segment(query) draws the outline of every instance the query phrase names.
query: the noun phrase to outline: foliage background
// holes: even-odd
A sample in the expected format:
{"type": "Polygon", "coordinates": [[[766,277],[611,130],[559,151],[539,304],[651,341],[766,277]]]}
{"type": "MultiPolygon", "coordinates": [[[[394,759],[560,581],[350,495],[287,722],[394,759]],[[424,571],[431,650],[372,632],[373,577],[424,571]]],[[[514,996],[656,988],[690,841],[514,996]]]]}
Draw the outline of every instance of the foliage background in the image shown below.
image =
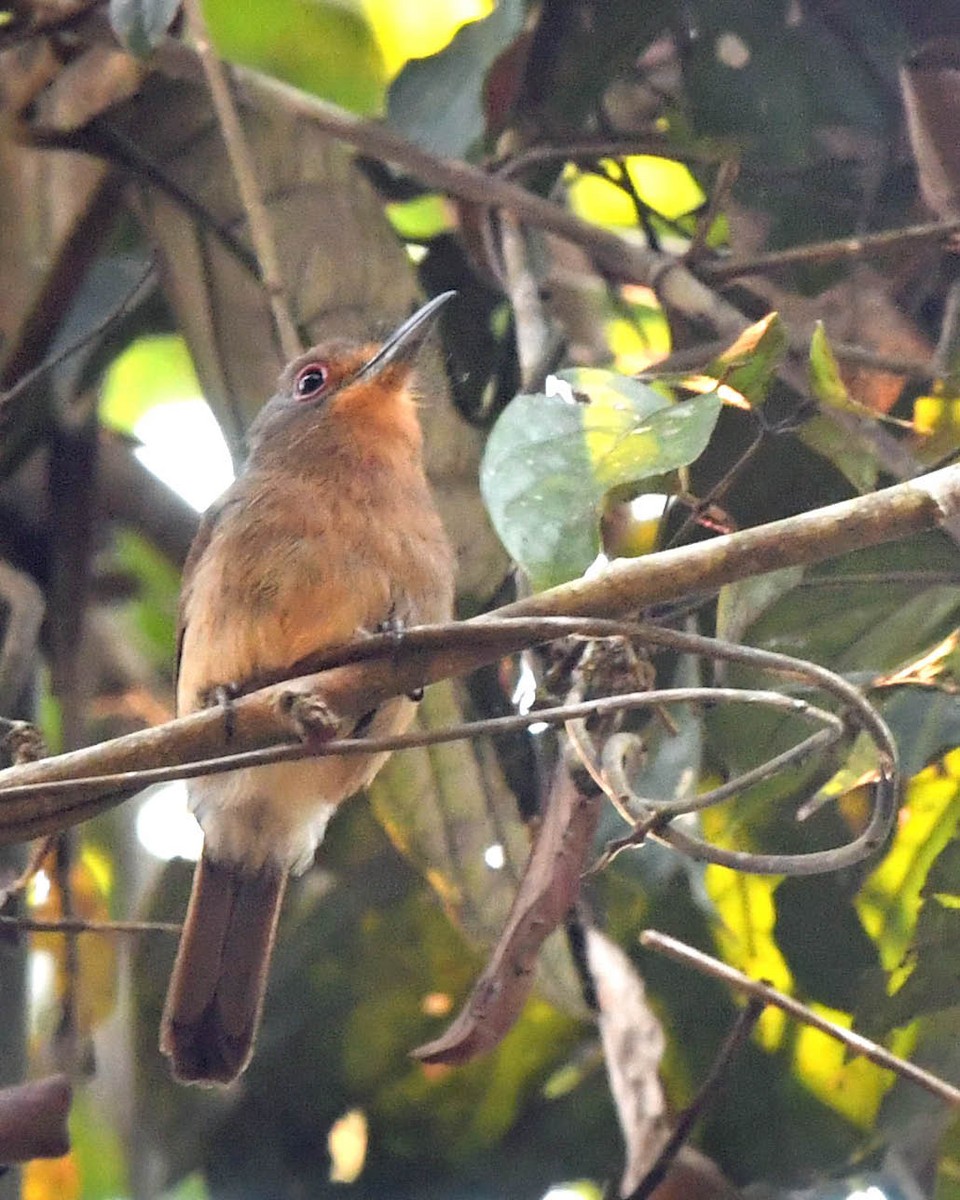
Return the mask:
{"type": "MultiPolygon", "coordinates": [[[[734,382],[753,407],[724,406],[707,449],[693,464],[636,462],[612,482],[577,437],[577,494],[595,488],[575,528],[612,555],[640,553],[672,534],[628,502],[644,492],[681,494],[701,518],[688,539],[813,508],[949,459],[958,449],[955,254],[943,237],[892,240],[881,254],[806,254],[793,263],[723,275],[726,261],[930,220],[956,221],[949,186],[957,116],[940,75],[898,72],[928,40],[960,34],[952,4],[737,0],[580,3],[207,0],[204,11],[219,53],[368,117],[383,117],[416,145],[498,171],[656,255],[679,256],[747,324],[776,309],[782,320],[734,382]],[[841,368],[822,343],[807,367],[818,318],[841,368]]],[[[187,1092],[167,1082],[154,1042],[172,947],[168,940],[43,936],[4,946],[0,1066],[9,1080],[64,1065],[82,1082],[72,1117],[74,1154],[28,1172],[27,1193],[40,1196],[537,1196],[566,1181],[588,1195],[619,1174],[624,1149],[597,1039],[561,937],[547,948],[535,998],[498,1051],[465,1069],[422,1069],[407,1057],[464,998],[506,913],[528,846],[524,822],[544,796],[542,745],[521,739],[411,755],[390,765],[365,804],[348,805],[286,911],[259,1054],[240,1088],[226,1096],[187,1092]],[[359,1177],[347,1176],[363,1122],[368,1132],[359,1177]],[[491,845],[505,848],[501,870],[480,865],[491,845]]],[[[4,29],[0,191],[0,327],[6,388],[110,313],[156,254],[146,287],[85,349],[6,397],[0,416],[0,551],[11,573],[4,585],[3,712],[38,716],[53,749],[96,740],[169,715],[177,573],[197,517],[131,454],[138,420],[201,387],[236,458],[245,425],[271,387],[280,359],[266,301],[253,272],[242,212],[202,82],[165,39],[170,4],[11,6],[4,29]],[[117,47],[108,16],[135,53],[117,47]],[[28,619],[45,605],[43,634],[28,619]]],[[[636,934],[650,925],[684,938],[878,1036],[956,1080],[957,710],[954,681],[958,556],[953,538],[940,534],[727,589],[672,619],[827,664],[870,688],[901,744],[910,784],[895,842],[880,862],[835,878],[779,881],[690,865],[650,846],[588,881],[588,910],[641,972],[668,1040],[661,1074],[672,1106],[688,1101],[736,1013],[727,991],[640,951],[636,934]]],[[[424,414],[432,479],[461,558],[461,610],[474,613],[500,596],[509,561],[482,508],[477,483],[486,436],[510,399],[561,365],[635,371],[706,368],[732,339],[732,327],[674,293],[667,305],[646,280],[599,269],[587,237],[578,244],[424,186],[401,169],[352,153],[287,110],[247,98],[243,114],[270,206],[296,319],[312,338],[397,320],[418,294],[456,287],[424,414]]],[[[735,1184],[852,1191],[854,1178],[953,1195],[957,1133],[944,1108],[771,1011],[700,1130],[699,1143],[735,1184]]],[[[138,843],[133,803],[89,824],[64,844],[31,901],[37,915],[179,917],[190,877],[183,861],[160,865],[138,843]]],[[[865,770],[853,757],[790,774],[703,818],[705,832],[720,844],[806,846],[841,839],[862,817],[865,770]],[[802,828],[788,814],[819,788],[830,801],[802,828]]],[[[643,788],[671,795],[686,768],[707,782],[749,767],[785,734],[774,723],[680,712],[677,737],[652,732],[643,788]]],[[[426,725],[510,707],[512,665],[428,698],[426,725]]],[[[545,532],[571,521],[569,490],[532,511],[545,532]]],[[[654,662],[660,681],[694,680],[705,668],[663,657],[654,662]]],[[[529,422],[515,406],[497,429],[509,452],[529,422]]],[[[551,559],[538,583],[556,581],[587,564],[551,559]]]]}

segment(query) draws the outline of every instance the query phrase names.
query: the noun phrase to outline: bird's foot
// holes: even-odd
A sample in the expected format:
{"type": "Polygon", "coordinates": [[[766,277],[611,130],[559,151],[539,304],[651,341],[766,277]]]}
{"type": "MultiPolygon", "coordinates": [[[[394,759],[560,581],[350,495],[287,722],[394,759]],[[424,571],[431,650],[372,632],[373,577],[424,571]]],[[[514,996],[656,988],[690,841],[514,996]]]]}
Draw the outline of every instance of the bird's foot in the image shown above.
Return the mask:
{"type": "Polygon", "coordinates": [[[304,743],[322,744],[334,738],[339,730],[340,722],[336,715],[323,699],[313,694],[291,691],[283,694],[280,701],[281,710],[287,715],[298,738],[304,743]]]}
{"type": "Polygon", "coordinates": [[[11,762],[16,765],[34,761],[47,755],[48,751],[42,734],[36,726],[26,721],[0,718],[0,749],[9,754],[11,762]]]}

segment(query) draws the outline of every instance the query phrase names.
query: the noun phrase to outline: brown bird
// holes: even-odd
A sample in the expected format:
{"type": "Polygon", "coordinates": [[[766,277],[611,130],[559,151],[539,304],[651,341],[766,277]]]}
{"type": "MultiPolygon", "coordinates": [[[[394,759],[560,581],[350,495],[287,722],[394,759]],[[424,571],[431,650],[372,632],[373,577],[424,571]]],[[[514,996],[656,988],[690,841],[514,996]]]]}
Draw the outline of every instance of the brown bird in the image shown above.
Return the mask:
{"type": "MultiPolygon", "coordinates": [[[[265,676],[276,676],[310,654],[346,643],[372,630],[448,620],[452,610],[454,561],[424,474],[413,362],[441,307],[454,293],[444,293],[422,307],[380,346],[333,342],[315,347],[287,365],[275,394],[249,429],[250,456],[234,484],[204,517],[185,566],[181,605],[177,713],[190,713],[265,676]]],[[[190,800],[205,835],[163,1014],[159,1044],[178,1080],[227,1084],[246,1069],[258,1027],[279,911],[288,875],[308,867],[334,808],[370,781],[386,754],[283,762],[198,778],[190,782],[190,800]]],[[[357,723],[370,737],[395,733],[407,728],[415,708],[410,699],[397,696],[357,723]]]]}

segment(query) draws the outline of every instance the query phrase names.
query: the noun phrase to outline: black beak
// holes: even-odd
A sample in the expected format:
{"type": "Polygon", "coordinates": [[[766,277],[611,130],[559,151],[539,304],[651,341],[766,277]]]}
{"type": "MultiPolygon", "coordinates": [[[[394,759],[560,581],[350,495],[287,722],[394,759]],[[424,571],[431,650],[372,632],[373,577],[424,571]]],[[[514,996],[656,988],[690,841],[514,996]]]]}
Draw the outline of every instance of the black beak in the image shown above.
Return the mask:
{"type": "Polygon", "coordinates": [[[443,293],[430,300],[399,326],[386,340],[374,356],[363,365],[353,379],[357,380],[380,372],[391,364],[411,362],[434,327],[435,320],[441,308],[458,293],[452,290],[443,293]]]}

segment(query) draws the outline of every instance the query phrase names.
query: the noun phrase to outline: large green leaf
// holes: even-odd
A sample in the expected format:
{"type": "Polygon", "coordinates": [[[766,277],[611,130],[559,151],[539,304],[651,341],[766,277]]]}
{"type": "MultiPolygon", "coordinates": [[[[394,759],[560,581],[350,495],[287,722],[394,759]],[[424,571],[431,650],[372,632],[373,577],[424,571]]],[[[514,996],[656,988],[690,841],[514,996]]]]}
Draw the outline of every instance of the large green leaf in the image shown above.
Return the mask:
{"type": "Polygon", "coordinates": [[[373,114],[382,109],[386,75],[381,52],[370,26],[361,15],[341,3],[297,0],[204,0],[204,12],[218,51],[227,58],[261,70],[360,113],[373,114]]]}
{"type": "MultiPolygon", "coordinates": [[[[942,640],[960,620],[960,597],[955,586],[943,582],[943,572],[955,572],[960,564],[955,546],[936,533],[900,543],[852,553],[799,575],[783,572],[770,576],[767,589],[755,580],[724,587],[719,607],[723,635],[760,648],[787,653],[866,680],[909,662],[942,640]]],[[[847,748],[843,743],[834,753],[783,773],[718,809],[720,828],[736,845],[804,849],[836,843],[849,835],[833,804],[823,808],[816,817],[800,824],[793,819],[796,805],[816,792],[843,763],[847,748]]],[[[806,731],[794,719],[767,712],[753,712],[747,722],[736,708],[716,708],[706,718],[710,752],[725,774],[736,774],[795,744],[806,731]]],[[[909,702],[906,693],[886,700],[912,770],[949,743],[957,722],[954,708],[947,701],[927,707],[909,702]],[[910,740],[923,724],[923,745],[910,740]]],[[[737,686],[778,686],[775,677],[737,666],[724,668],[724,681],[737,686]]],[[[872,757],[856,773],[873,766],[872,757]]]]}
{"type": "Polygon", "coordinates": [[[535,588],[541,589],[582,575],[600,550],[599,518],[602,499],[611,489],[665,474],[693,461],[705,448],[720,412],[720,400],[714,392],[677,404],[643,383],[601,369],[579,369],[560,373],[561,384],[553,394],[519,395],[506,407],[490,434],[481,467],[481,491],[497,532],[512,555],[527,572],[535,588]]]}
{"type": "Polygon", "coordinates": [[[523,0],[502,0],[488,18],[466,24],[440,53],[410,61],[391,85],[388,96],[389,120],[414,141],[439,154],[463,157],[485,134],[484,86],[488,70],[497,56],[508,47],[522,27],[525,15],[523,0]]]}
{"type": "Polygon", "coordinates": [[[883,1032],[908,1023],[920,1016],[956,1007],[960,1002],[960,972],[957,965],[960,948],[960,839],[954,838],[944,848],[931,867],[922,890],[923,901],[908,962],[910,973],[879,1013],[873,1014],[872,1032],[883,1032]]]}

